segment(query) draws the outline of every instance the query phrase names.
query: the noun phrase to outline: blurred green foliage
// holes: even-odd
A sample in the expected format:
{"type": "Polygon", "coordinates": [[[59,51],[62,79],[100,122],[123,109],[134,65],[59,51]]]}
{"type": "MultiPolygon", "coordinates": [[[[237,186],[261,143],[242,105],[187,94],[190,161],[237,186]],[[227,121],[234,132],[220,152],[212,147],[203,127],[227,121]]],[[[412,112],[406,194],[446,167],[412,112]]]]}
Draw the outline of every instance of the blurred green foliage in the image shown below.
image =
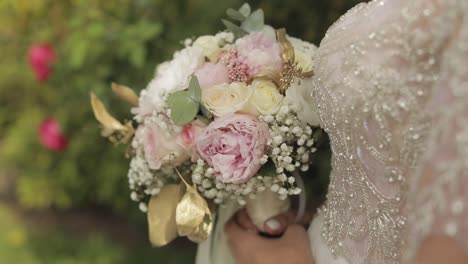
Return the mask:
{"type": "Polygon", "coordinates": [[[49,232],[36,227],[31,226],[23,222],[20,215],[10,208],[0,203],[0,263],[39,264],[124,264],[132,263],[147,264],[159,263],[172,264],[193,263],[193,251],[185,249],[183,252],[176,252],[175,249],[157,250],[152,249],[145,240],[141,241],[134,245],[130,246],[126,246],[120,245],[103,234],[91,234],[84,236],[74,237],[70,235],[69,231],[58,228],[49,232]]]}
{"type": "MultiPolygon", "coordinates": [[[[113,147],[100,137],[97,123],[94,119],[89,104],[89,91],[94,91],[121,121],[129,116],[129,108],[111,95],[109,86],[112,81],[128,85],[137,90],[142,89],[151,78],[156,64],[171,57],[173,52],[181,47],[180,41],[188,37],[215,33],[223,28],[220,19],[226,17],[224,11],[230,7],[238,8],[244,1],[234,0],[213,1],[209,0],[60,0],[1,0],[0,5],[0,93],[0,168],[12,170],[16,173],[16,194],[22,206],[34,208],[56,207],[63,208],[93,204],[109,207],[116,211],[131,215],[137,212],[136,206],[130,202],[126,176],[128,162],[124,157],[125,147],[113,147]],[[27,50],[33,43],[50,42],[57,50],[59,57],[52,76],[47,82],[40,83],[35,80],[27,62],[27,50]],[[70,141],[68,149],[61,153],[52,152],[42,147],[38,142],[36,131],[38,124],[49,115],[57,118],[70,141]]],[[[302,38],[317,44],[330,24],[359,0],[302,1],[298,0],[252,0],[251,7],[264,9],[267,23],[277,27],[286,27],[290,35],[302,38]]]]}

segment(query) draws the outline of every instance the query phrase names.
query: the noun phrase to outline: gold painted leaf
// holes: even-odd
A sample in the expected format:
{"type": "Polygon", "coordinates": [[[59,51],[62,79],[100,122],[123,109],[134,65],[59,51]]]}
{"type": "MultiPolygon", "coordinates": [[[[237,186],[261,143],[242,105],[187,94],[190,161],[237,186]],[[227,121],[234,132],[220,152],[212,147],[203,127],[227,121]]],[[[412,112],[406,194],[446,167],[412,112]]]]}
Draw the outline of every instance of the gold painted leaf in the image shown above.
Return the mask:
{"type": "Polygon", "coordinates": [[[196,242],[200,242],[207,239],[211,232],[213,219],[210,209],[206,200],[198,192],[195,185],[191,187],[176,168],[176,171],[186,188],[186,192],[177,206],[176,211],[176,219],[178,234],[181,236],[188,236],[189,239],[196,242]]]}
{"type": "Polygon", "coordinates": [[[199,194],[195,188],[186,184],[187,190],[183,197],[177,206],[176,213],[176,219],[177,227],[179,235],[184,236],[188,235],[193,232],[202,224],[206,214],[209,213],[208,205],[205,199],[199,194]]]}
{"type": "Polygon", "coordinates": [[[126,86],[115,83],[112,83],[111,87],[112,87],[113,92],[121,99],[135,107],[139,105],[139,99],[136,93],[130,88],[126,86]]]}
{"type": "Polygon", "coordinates": [[[179,199],[182,193],[182,189],[180,185],[176,184],[168,184],[162,188],[159,194],[151,198],[148,207],[148,214],[147,214],[149,230],[149,238],[153,246],[160,247],[166,245],[177,238],[176,209],[179,199]]]}
{"type": "Polygon", "coordinates": [[[277,41],[280,47],[282,55],[283,61],[285,63],[289,61],[294,63],[295,59],[294,48],[290,41],[287,38],[286,30],[283,28],[284,29],[279,29],[276,31],[277,41]]]}
{"type": "Polygon", "coordinates": [[[109,114],[104,105],[96,96],[94,93],[91,93],[91,103],[94,114],[96,118],[104,127],[107,131],[127,131],[128,129],[127,127],[122,124],[116,119],[113,116],[109,114]]]}
{"type": "Polygon", "coordinates": [[[212,231],[213,223],[213,219],[212,221],[211,213],[207,218],[206,216],[204,220],[195,230],[195,231],[188,235],[188,239],[196,243],[199,243],[205,241],[210,235],[212,231]]]}
{"type": "Polygon", "coordinates": [[[259,72],[257,77],[254,78],[259,79],[269,80],[272,81],[279,86],[281,85],[281,73],[276,71],[268,70],[264,70],[259,72]]]}

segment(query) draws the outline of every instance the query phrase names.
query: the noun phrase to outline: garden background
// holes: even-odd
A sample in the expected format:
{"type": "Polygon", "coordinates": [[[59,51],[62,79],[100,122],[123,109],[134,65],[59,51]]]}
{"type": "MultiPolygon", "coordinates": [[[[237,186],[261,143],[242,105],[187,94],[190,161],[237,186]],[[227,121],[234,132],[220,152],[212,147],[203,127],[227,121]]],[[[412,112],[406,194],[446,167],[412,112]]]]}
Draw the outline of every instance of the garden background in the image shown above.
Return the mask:
{"type": "MultiPolygon", "coordinates": [[[[0,0],[0,263],[48,264],[192,263],[196,246],[182,239],[163,249],[151,249],[147,238],[146,218],[129,198],[126,175],[128,163],[124,156],[125,147],[114,147],[99,136],[99,127],[93,116],[89,102],[89,91],[94,91],[120,120],[129,116],[129,109],[111,95],[110,83],[114,81],[141,90],[152,77],[156,65],[170,58],[173,52],[181,47],[181,41],[185,38],[215,33],[224,29],[221,21],[227,8],[241,7],[242,0],[28,0],[0,0]],[[46,49],[53,64],[51,69],[40,76],[35,75],[31,55],[37,47],[46,49]],[[53,147],[43,141],[44,124],[59,125],[61,145],[53,147]]],[[[318,45],[326,30],[337,18],[360,0],[264,0],[252,0],[251,7],[265,10],[266,22],[276,27],[285,27],[290,35],[299,37],[318,45]]]]}

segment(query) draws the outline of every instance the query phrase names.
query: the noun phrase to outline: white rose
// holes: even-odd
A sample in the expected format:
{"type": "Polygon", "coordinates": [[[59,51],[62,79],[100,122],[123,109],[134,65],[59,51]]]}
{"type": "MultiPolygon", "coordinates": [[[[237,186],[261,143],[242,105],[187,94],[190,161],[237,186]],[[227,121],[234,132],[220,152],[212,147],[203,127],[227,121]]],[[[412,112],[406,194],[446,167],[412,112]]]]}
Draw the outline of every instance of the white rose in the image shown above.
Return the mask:
{"type": "Polygon", "coordinates": [[[320,121],[317,107],[312,95],[313,79],[309,78],[301,80],[296,79],[293,84],[287,89],[286,94],[285,101],[292,103],[296,107],[297,111],[298,118],[303,122],[307,123],[312,126],[320,126],[320,121]]]}
{"type": "Polygon", "coordinates": [[[194,47],[197,47],[201,49],[204,56],[208,58],[210,61],[214,61],[219,53],[221,49],[220,46],[220,42],[218,38],[214,36],[210,36],[206,35],[208,36],[202,36],[196,39],[194,43],[193,44],[194,47]]]}
{"type": "Polygon", "coordinates": [[[246,103],[247,104],[252,93],[252,91],[245,83],[235,82],[236,83],[226,84],[226,83],[218,85],[213,86],[202,91],[202,102],[205,107],[212,113],[216,116],[222,116],[227,114],[234,113],[238,112],[245,108],[246,103]]]}
{"type": "Polygon", "coordinates": [[[159,65],[156,70],[156,76],[140,94],[139,106],[131,110],[136,116],[137,120],[140,120],[149,115],[155,111],[163,111],[165,106],[166,97],[171,93],[182,90],[187,88],[191,77],[196,70],[204,63],[204,59],[201,49],[196,47],[188,47],[175,53],[173,59],[159,65]]]}
{"type": "Polygon", "coordinates": [[[251,86],[252,92],[252,96],[250,97],[249,104],[247,112],[254,115],[268,115],[276,113],[282,105],[283,97],[279,92],[277,87],[275,83],[271,81],[261,79],[257,79],[252,82],[251,86]]]}

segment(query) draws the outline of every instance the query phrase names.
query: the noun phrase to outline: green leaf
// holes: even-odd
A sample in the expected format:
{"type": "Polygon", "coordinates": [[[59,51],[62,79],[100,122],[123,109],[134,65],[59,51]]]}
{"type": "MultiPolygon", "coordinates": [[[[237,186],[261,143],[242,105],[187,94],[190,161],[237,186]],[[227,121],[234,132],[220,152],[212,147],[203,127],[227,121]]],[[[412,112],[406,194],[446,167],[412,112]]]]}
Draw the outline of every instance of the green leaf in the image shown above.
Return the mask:
{"type": "Polygon", "coordinates": [[[181,126],[186,124],[193,120],[196,116],[199,110],[199,103],[192,100],[191,95],[189,91],[179,91],[170,95],[167,100],[167,103],[171,111],[171,118],[175,125],[181,126]]]}
{"type": "Polygon", "coordinates": [[[251,8],[249,4],[247,3],[245,3],[240,7],[239,12],[240,13],[244,16],[247,17],[249,16],[251,12],[251,8]]]}
{"type": "Polygon", "coordinates": [[[234,20],[242,22],[246,20],[247,16],[245,16],[238,11],[235,10],[230,8],[230,9],[227,10],[226,13],[229,17],[230,18],[234,20]]]}
{"type": "Polygon", "coordinates": [[[75,69],[81,68],[83,65],[85,61],[86,55],[88,51],[89,45],[88,47],[88,42],[85,40],[81,40],[77,41],[73,44],[72,49],[73,52],[69,53],[71,54],[69,58],[70,60],[70,68],[75,69]]]}
{"type": "Polygon", "coordinates": [[[233,33],[236,37],[237,38],[241,37],[247,34],[247,32],[243,29],[231,22],[227,20],[223,19],[222,21],[224,25],[225,25],[228,30],[229,31],[233,33]]]}
{"type": "Polygon", "coordinates": [[[268,159],[267,163],[262,166],[257,173],[257,175],[263,176],[266,177],[273,177],[277,176],[276,169],[276,167],[274,163],[271,159],[268,159]]]}
{"type": "Polygon", "coordinates": [[[198,103],[202,102],[201,101],[201,90],[199,82],[196,76],[193,76],[190,81],[188,91],[190,92],[191,98],[194,101],[198,103]]]}
{"type": "Polygon", "coordinates": [[[138,68],[141,68],[144,64],[146,56],[146,51],[142,46],[138,46],[140,47],[135,48],[130,52],[130,56],[129,59],[132,65],[138,68]]]}
{"type": "Polygon", "coordinates": [[[190,81],[188,90],[180,91],[172,93],[167,99],[167,103],[171,111],[171,118],[175,125],[181,126],[186,124],[190,122],[195,118],[199,111],[201,98],[201,89],[198,80],[194,75],[190,81]]]}
{"type": "Polygon", "coordinates": [[[247,32],[251,32],[258,31],[262,30],[264,26],[264,15],[263,10],[259,9],[254,12],[242,23],[241,28],[247,32]]]}

